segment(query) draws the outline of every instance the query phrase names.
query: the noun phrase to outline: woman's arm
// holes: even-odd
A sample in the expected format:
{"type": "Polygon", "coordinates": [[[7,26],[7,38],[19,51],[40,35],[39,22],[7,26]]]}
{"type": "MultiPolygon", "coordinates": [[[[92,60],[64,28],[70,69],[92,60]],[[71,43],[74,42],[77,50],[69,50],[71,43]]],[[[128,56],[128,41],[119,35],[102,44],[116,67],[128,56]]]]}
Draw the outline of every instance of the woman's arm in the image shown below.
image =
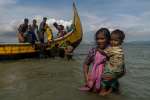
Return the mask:
{"type": "Polygon", "coordinates": [[[84,76],[85,82],[86,84],[88,82],[88,78],[89,66],[86,64],[84,64],[83,67],[84,76]]]}
{"type": "Polygon", "coordinates": [[[88,81],[88,77],[89,67],[92,62],[93,62],[95,54],[95,49],[93,47],[89,52],[84,62],[83,66],[83,70],[85,81],[86,83],[88,81]]]}

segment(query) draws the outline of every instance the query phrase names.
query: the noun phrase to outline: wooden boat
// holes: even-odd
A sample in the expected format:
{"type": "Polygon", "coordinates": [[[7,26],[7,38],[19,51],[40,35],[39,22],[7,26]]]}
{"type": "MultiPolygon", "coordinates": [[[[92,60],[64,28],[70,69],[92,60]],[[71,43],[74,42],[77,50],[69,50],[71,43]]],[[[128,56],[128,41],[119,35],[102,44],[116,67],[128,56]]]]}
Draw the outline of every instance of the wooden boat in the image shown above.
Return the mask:
{"type": "MultiPolygon", "coordinates": [[[[36,43],[34,48],[34,46],[32,44],[28,43],[4,43],[0,44],[0,59],[5,59],[10,58],[14,59],[15,58],[20,58],[33,57],[37,57],[38,55],[41,51],[41,49],[39,48],[38,47],[39,47],[41,46],[40,43],[36,43]],[[36,49],[35,47],[37,47],[36,49]]],[[[79,45],[82,39],[83,32],[82,31],[82,26],[80,21],[80,17],[79,16],[74,2],[73,4],[73,17],[72,26],[72,30],[66,34],[62,37],[61,37],[54,39],[54,41],[49,45],[46,43],[45,42],[46,47],[44,51],[46,55],[47,53],[48,55],[49,50],[51,50],[52,46],[53,48],[55,44],[59,44],[60,45],[65,43],[65,41],[70,41],[72,46],[74,47],[74,49],[79,45]]]]}

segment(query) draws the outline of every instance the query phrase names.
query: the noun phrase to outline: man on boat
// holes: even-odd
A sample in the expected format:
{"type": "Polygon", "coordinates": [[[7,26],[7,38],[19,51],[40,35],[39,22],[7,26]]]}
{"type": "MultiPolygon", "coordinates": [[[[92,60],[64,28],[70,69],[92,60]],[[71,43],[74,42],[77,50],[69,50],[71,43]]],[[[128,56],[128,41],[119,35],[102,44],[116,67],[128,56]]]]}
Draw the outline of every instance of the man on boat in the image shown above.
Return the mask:
{"type": "Polygon", "coordinates": [[[25,42],[25,38],[26,36],[25,35],[27,34],[25,34],[28,30],[28,23],[29,21],[26,17],[24,20],[24,23],[19,26],[18,31],[18,39],[19,43],[24,43],[25,42]]]}
{"type": "Polygon", "coordinates": [[[28,42],[32,44],[33,45],[36,43],[34,42],[38,40],[37,39],[34,31],[33,30],[31,25],[29,25],[27,34],[26,35],[26,42],[28,42]]]}
{"type": "Polygon", "coordinates": [[[39,39],[41,43],[44,43],[44,35],[46,31],[46,23],[47,19],[48,18],[44,17],[42,22],[40,23],[39,32],[39,39]]]}
{"type": "Polygon", "coordinates": [[[36,19],[33,19],[31,27],[31,31],[35,34],[36,38],[35,36],[36,40],[37,42],[38,40],[37,36],[38,38],[39,36],[38,27],[36,19]]]}

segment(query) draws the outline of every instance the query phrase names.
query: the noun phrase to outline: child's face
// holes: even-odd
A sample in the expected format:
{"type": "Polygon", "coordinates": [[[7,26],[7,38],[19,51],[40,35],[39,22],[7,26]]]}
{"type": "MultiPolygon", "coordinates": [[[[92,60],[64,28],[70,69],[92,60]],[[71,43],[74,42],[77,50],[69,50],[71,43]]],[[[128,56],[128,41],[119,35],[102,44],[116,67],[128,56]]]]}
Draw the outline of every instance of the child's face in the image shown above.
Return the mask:
{"type": "Polygon", "coordinates": [[[121,42],[119,35],[115,34],[113,34],[111,35],[110,44],[112,46],[116,46],[120,45],[120,40],[121,42]]]}
{"type": "Polygon", "coordinates": [[[104,49],[106,47],[107,41],[106,37],[105,37],[104,33],[99,33],[96,38],[96,42],[99,48],[104,49]]]}

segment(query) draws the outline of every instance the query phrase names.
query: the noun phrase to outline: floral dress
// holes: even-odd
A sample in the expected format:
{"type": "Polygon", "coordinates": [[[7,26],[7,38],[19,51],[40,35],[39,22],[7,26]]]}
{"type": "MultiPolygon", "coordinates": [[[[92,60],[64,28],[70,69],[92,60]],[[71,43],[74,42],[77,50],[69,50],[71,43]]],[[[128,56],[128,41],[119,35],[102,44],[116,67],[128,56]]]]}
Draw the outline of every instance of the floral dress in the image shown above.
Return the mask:
{"type": "Polygon", "coordinates": [[[90,72],[88,74],[88,78],[87,87],[90,89],[88,90],[93,90],[91,89],[98,91],[99,91],[101,86],[100,87],[102,76],[101,78],[103,71],[106,59],[106,56],[96,48],[94,48],[90,50],[88,55],[84,63],[85,64],[90,65],[92,62],[92,68],[90,72]]]}

